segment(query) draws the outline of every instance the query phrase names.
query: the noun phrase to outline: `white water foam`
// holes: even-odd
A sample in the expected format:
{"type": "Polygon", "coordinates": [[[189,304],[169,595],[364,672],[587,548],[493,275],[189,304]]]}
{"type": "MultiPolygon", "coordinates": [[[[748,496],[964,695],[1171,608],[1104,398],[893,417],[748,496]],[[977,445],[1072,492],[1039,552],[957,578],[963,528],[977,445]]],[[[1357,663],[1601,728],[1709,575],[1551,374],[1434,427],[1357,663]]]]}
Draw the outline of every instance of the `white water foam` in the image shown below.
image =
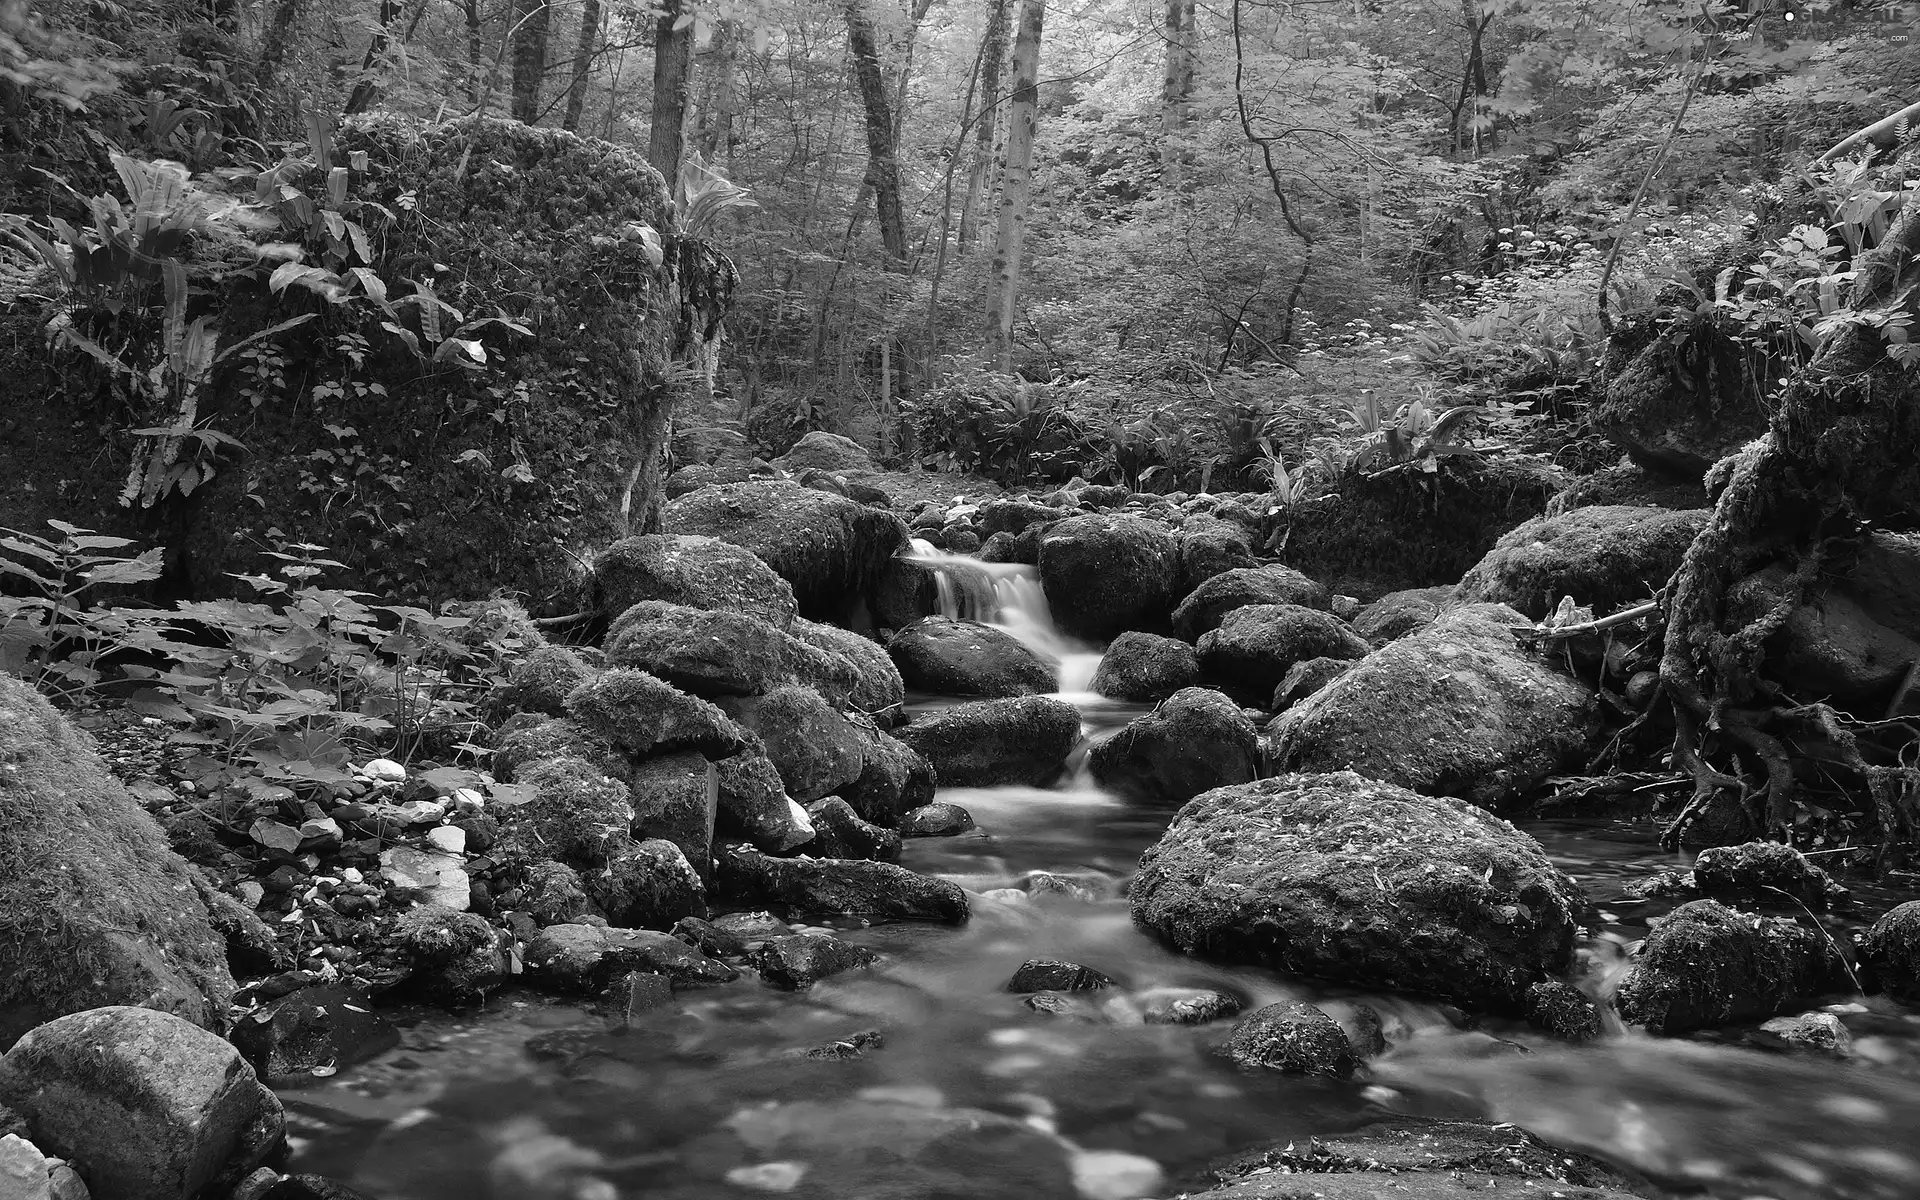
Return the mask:
{"type": "Polygon", "coordinates": [[[1089,688],[1103,653],[1099,647],[1064,634],[1056,625],[1035,568],[1026,564],[986,563],[972,557],[941,552],[924,540],[914,539],[911,556],[934,567],[940,615],[954,619],[975,620],[1003,630],[1057,665],[1058,692],[1069,701],[1099,702],[1089,688]]]}

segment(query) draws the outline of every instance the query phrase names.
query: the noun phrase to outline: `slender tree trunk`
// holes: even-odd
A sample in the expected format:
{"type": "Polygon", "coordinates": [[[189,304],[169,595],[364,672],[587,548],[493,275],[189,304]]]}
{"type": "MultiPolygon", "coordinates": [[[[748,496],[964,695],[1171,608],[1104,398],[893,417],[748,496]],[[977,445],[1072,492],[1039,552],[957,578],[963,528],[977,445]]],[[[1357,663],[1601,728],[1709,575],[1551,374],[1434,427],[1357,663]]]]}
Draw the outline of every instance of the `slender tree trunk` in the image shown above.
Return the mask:
{"type": "Polygon", "coordinates": [[[741,34],[736,20],[720,21],[707,58],[711,61],[701,67],[701,73],[709,82],[695,121],[696,143],[702,155],[711,163],[724,155],[730,159],[735,139],[734,122],[740,108],[737,60],[741,34]]]}
{"type": "Polygon", "coordinates": [[[1183,127],[1187,120],[1188,104],[1193,88],[1197,47],[1197,32],[1194,0],[1167,0],[1165,14],[1166,55],[1162,97],[1162,129],[1170,134],[1183,127]]]}
{"type": "Polygon", "coordinates": [[[477,106],[481,98],[484,86],[483,73],[482,21],[478,0],[462,0],[462,8],[465,21],[469,100],[477,106]]]}
{"type": "Polygon", "coordinates": [[[980,111],[975,134],[975,154],[961,211],[958,234],[958,249],[963,255],[976,240],[988,175],[993,162],[999,111],[1000,64],[1006,56],[1008,0],[988,0],[988,21],[981,48],[979,69],[980,111]]]}
{"type": "Polygon", "coordinates": [[[652,111],[648,158],[664,178],[670,191],[675,187],[684,145],[685,120],[690,97],[693,38],[692,14],[686,0],[675,0],[657,22],[652,100],[652,111]]]}
{"type": "Polygon", "coordinates": [[[845,0],[844,9],[855,73],[865,110],[869,157],[868,176],[876,201],[882,240],[892,271],[905,270],[907,252],[905,226],[894,137],[894,123],[873,29],[860,0],[845,0]]]}
{"type": "Polygon", "coordinates": [[[585,103],[594,55],[596,39],[601,21],[601,0],[583,0],[581,21],[562,124],[564,130],[575,133],[578,129],[585,103]]]}
{"type": "Polygon", "coordinates": [[[1013,333],[1017,313],[1022,251],[1030,199],[1031,161],[1037,117],[1037,83],[1039,54],[1046,0],[1022,0],[1013,58],[1013,87],[1011,92],[997,236],[989,288],[987,341],[989,360],[996,370],[1011,374],[1013,333]]]}
{"type": "Polygon", "coordinates": [[[512,117],[530,125],[538,120],[541,91],[545,72],[551,21],[550,0],[515,0],[512,11],[515,22],[512,55],[512,117]]]}
{"type": "Polygon", "coordinates": [[[1456,154],[1471,147],[1476,158],[1479,152],[1481,132],[1476,123],[1488,88],[1483,49],[1484,35],[1493,15],[1479,13],[1479,0],[1462,0],[1463,19],[1469,38],[1468,58],[1464,66],[1460,96],[1454,110],[1451,133],[1453,149],[1456,154]],[[1462,117],[1466,119],[1467,131],[1461,129],[1462,117]]]}
{"type": "Polygon", "coordinates": [[[356,80],[344,109],[345,116],[363,112],[371,105],[377,94],[377,88],[371,74],[373,67],[389,46],[391,26],[399,19],[401,10],[398,0],[381,0],[378,29],[373,36],[363,60],[360,78],[356,80]]]}
{"type": "Polygon", "coordinates": [[[291,46],[294,32],[303,14],[305,0],[278,0],[272,11],[255,66],[254,79],[260,87],[271,87],[279,68],[291,46]]]}

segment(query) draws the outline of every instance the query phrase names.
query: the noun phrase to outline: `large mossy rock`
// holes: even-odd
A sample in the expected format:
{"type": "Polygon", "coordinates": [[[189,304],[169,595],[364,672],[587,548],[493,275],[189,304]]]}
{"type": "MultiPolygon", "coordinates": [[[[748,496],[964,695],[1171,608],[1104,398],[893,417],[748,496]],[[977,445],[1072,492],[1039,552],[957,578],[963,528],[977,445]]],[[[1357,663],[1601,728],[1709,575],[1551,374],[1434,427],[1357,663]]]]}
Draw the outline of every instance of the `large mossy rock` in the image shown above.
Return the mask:
{"type": "Polygon", "coordinates": [[[705,536],[652,534],[620,540],[594,559],[591,603],[606,618],[615,618],[639,602],[653,600],[702,609],[733,612],[758,618],[783,630],[789,629],[797,610],[791,586],[748,549],[705,536]]]}
{"type": "Polygon", "coordinates": [[[1219,626],[1226,616],[1236,609],[1251,605],[1291,605],[1326,610],[1331,599],[1327,589],[1296,570],[1276,563],[1260,567],[1232,569],[1215,575],[1199,583],[1180,603],[1172,615],[1172,628],[1176,636],[1193,642],[1219,626]]]}
{"type": "Polygon", "coordinates": [[[1105,789],[1145,803],[1174,806],[1213,788],[1252,781],[1260,771],[1259,734],[1250,720],[1222,692],[1188,686],[1091,749],[1087,763],[1094,779],[1105,789]]]}
{"type": "Polygon", "coordinates": [[[1558,470],[1536,459],[1496,457],[1482,460],[1451,458],[1432,474],[1413,469],[1395,469],[1345,478],[1335,493],[1292,509],[1287,518],[1285,552],[1288,563],[1338,593],[1369,599],[1400,590],[1454,584],[1508,531],[1542,511],[1567,482],[1558,470]]]}
{"type": "Polygon", "coordinates": [[[1708,510],[1675,511],[1659,508],[1596,505],[1529,521],[1502,537],[1459,583],[1454,597],[1461,603],[1504,603],[1535,619],[1544,618],[1566,596],[1602,615],[1641,603],[1665,586],[1710,515],[1708,510]]]}
{"type": "Polygon", "coordinates": [[[1623,1019],[1656,1033],[1675,1034],[1742,1021],[1756,1021],[1801,1008],[1826,992],[1853,991],[1847,968],[1826,932],[1787,918],[1760,917],[1708,899],[1684,903],[1655,926],[1628,976],[1617,989],[1615,1001],[1623,1019]]]}
{"type": "Polygon", "coordinates": [[[979,697],[1003,697],[1051,693],[1057,690],[1057,666],[1005,631],[982,623],[935,616],[924,618],[893,634],[886,647],[907,687],[940,695],[979,697]]]}
{"type": "Polygon", "coordinates": [[[1236,608],[1226,614],[1217,628],[1201,636],[1196,650],[1204,676],[1256,703],[1265,703],[1295,664],[1318,658],[1353,660],[1364,658],[1371,649],[1368,642],[1330,612],[1289,604],[1258,604],[1236,608]]]}
{"type": "Polygon", "coordinates": [[[1105,642],[1129,629],[1164,626],[1178,597],[1181,574],[1179,548],[1172,532],[1164,523],[1130,515],[1087,515],[1068,518],[1050,526],[1039,540],[1039,575],[1052,615],[1063,630],[1072,635],[1105,642]]]}
{"type": "Polygon", "coordinates": [[[28,685],[12,675],[0,674],[0,1048],[35,1026],[74,1012],[113,1004],[156,1008],[216,1031],[225,1029],[229,1000],[236,988],[211,906],[218,902],[202,875],[172,850],[163,831],[107,770],[93,746],[28,685]]]}
{"type": "Polygon", "coordinates": [[[1458,796],[1490,808],[1515,799],[1589,750],[1600,725],[1595,695],[1587,685],[1559,671],[1516,641],[1512,630],[1532,624],[1504,605],[1473,605],[1447,612],[1426,629],[1379,648],[1318,692],[1277,717],[1264,731],[1277,770],[1319,772],[1343,770],[1434,795],[1458,796]]]}
{"type": "Polygon", "coordinates": [[[1593,424],[1646,471],[1697,482],[1712,464],[1768,430],[1768,415],[1763,401],[1773,381],[1757,374],[1754,365],[1761,360],[1739,335],[1721,327],[1720,318],[1705,315],[1684,328],[1662,329],[1649,322],[1621,329],[1610,339],[1603,366],[1606,382],[1603,400],[1592,412],[1593,424]]]}
{"type": "MultiPolygon", "coordinates": [[[[334,161],[349,165],[345,216],[368,226],[373,271],[395,301],[423,280],[462,317],[439,312],[442,333],[466,320],[502,315],[532,336],[497,326],[477,332],[489,361],[473,371],[417,358],[382,322],[404,325],[429,356],[435,343],[411,306],[395,320],[367,301],[333,306],[297,286],[273,295],[253,249],[233,234],[196,237],[186,268],[197,290],[189,315],[210,317],[224,347],[301,314],[321,316],[264,343],[284,356],[285,387],[260,393],[241,354],[222,362],[199,397],[198,422],[246,443],[185,499],[173,494],[149,509],[119,509],[114,500],[136,456],[132,428],[169,424],[171,412],[123,410],[119,389],[82,361],[67,364],[64,389],[8,391],[8,416],[20,423],[0,444],[0,508],[12,526],[35,529],[49,516],[167,544],[170,590],[207,596],[241,589],[229,572],[258,573],[271,528],[287,541],[320,544],[348,567],[333,583],[434,601],[504,589],[570,609],[579,602],[581,552],[644,528],[658,496],[670,397],[668,364],[714,330],[733,288],[734,268],[704,244],[674,239],[666,186],[641,155],[605,142],[507,120],[479,118],[429,123],[378,113],[348,119],[334,135],[334,161]],[[658,266],[633,229],[660,230],[667,252],[658,266]],[[75,425],[114,432],[75,439],[75,425]],[[344,332],[363,336],[364,349],[339,340],[344,332]]],[[[44,343],[28,328],[0,341],[0,370],[21,379],[44,343]]],[[[158,307],[117,323],[135,331],[137,370],[149,367],[160,347],[158,307]]],[[[325,260],[325,238],[276,228],[257,240],[302,243],[309,264],[325,260]]],[[[328,177],[312,168],[287,179],[324,204],[328,177]]]]}
{"type": "Polygon", "coordinates": [[[1049,696],[1029,696],[962,703],[923,715],[896,732],[899,740],[930,761],[941,787],[986,787],[1010,784],[1044,785],[1057,776],[1080,736],[1081,718],[1075,706],[1049,696]]]}
{"type": "Polygon", "coordinates": [[[707,535],[750,550],[791,585],[801,614],[818,620],[841,616],[875,586],[893,556],[908,546],[907,525],[890,512],[858,503],[846,497],[784,481],[763,480],[700,489],[669,504],[662,515],[666,533],[707,535]]]}
{"type": "Polygon", "coordinates": [[[1324,775],[1289,775],[1203,793],[1178,812],[1161,841],[1147,851],[1129,891],[1134,922],[1188,953],[1223,962],[1251,964],[1360,986],[1438,997],[1475,1009],[1519,1012],[1530,985],[1563,972],[1571,962],[1579,893],[1534,840],[1505,822],[1458,800],[1431,798],[1344,772],[1324,775]]]}

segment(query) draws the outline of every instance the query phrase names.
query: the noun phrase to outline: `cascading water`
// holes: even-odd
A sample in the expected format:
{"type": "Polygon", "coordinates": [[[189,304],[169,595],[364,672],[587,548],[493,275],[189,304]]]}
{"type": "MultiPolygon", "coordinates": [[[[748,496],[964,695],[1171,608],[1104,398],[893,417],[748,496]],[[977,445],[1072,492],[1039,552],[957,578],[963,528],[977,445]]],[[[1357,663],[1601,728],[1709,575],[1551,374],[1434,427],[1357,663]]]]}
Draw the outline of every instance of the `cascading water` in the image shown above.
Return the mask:
{"type": "Polygon", "coordinates": [[[1056,664],[1060,694],[1072,696],[1088,693],[1102,654],[1098,648],[1062,633],[1056,625],[1035,568],[1024,564],[986,563],[972,557],[941,552],[924,540],[914,539],[912,557],[933,567],[940,614],[953,619],[974,620],[998,627],[1056,664]]]}

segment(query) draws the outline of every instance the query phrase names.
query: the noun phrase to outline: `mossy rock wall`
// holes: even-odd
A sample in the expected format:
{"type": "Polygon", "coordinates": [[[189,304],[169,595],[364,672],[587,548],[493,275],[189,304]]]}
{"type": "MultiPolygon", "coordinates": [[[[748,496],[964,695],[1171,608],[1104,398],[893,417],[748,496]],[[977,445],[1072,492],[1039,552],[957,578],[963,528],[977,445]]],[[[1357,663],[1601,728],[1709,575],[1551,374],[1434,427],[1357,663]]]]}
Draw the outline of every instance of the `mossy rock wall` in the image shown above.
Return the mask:
{"type": "Polygon", "coordinates": [[[1556,470],[1534,459],[1448,460],[1432,474],[1410,466],[1344,479],[1333,493],[1299,507],[1289,523],[1282,561],[1336,592],[1370,600],[1394,591],[1455,584],[1505,533],[1541,512],[1566,481],[1556,470]]]}
{"type": "MultiPolygon", "coordinates": [[[[384,205],[397,219],[374,234],[375,269],[396,301],[420,278],[469,320],[500,315],[527,328],[530,338],[497,326],[480,333],[490,361],[481,371],[415,357],[397,336],[295,287],[276,297],[233,246],[197,238],[190,268],[225,345],[305,311],[319,317],[273,340],[286,356],[285,385],[256,405],[238,355],[219,367],[201,402],[201,418],[245,443],[209,484],[146,511],[118,509],[113,502],[134,456],[130,429],[158,422],[95,391],[33,384],[17,427],[0,435],[0,524],[33,525],[52,515],[166,543],[173,591],[205,597],[234,588],[229,572],[261,572],[270,535],[323,545],[351,569],[339,582],[432,602],[507,587],[534,604],[573,605],[590,551],[634,531],[657,498],[659,460],[671,398],[667,365],[714,331],[735,279],[731,264],[705,244],[665,238],[665,263],[654,265],[634,228],[672,229],[665,185],[641,157],[607,143],[501,120],[471,119],[433,126],[387,115],[351,120],[337,133],[334,161],[351,164],[348,213],[361,200],[384,205]]],[[[45,359],[44,343],[16,306],[0,333],[0,363],[20,378],[45,359]]],[[[324,197],[325,175],[310,170],[299,186],[324,197]]],[[[404,325],[425,333],[412,308],[402,308],[404,325]]]]}

